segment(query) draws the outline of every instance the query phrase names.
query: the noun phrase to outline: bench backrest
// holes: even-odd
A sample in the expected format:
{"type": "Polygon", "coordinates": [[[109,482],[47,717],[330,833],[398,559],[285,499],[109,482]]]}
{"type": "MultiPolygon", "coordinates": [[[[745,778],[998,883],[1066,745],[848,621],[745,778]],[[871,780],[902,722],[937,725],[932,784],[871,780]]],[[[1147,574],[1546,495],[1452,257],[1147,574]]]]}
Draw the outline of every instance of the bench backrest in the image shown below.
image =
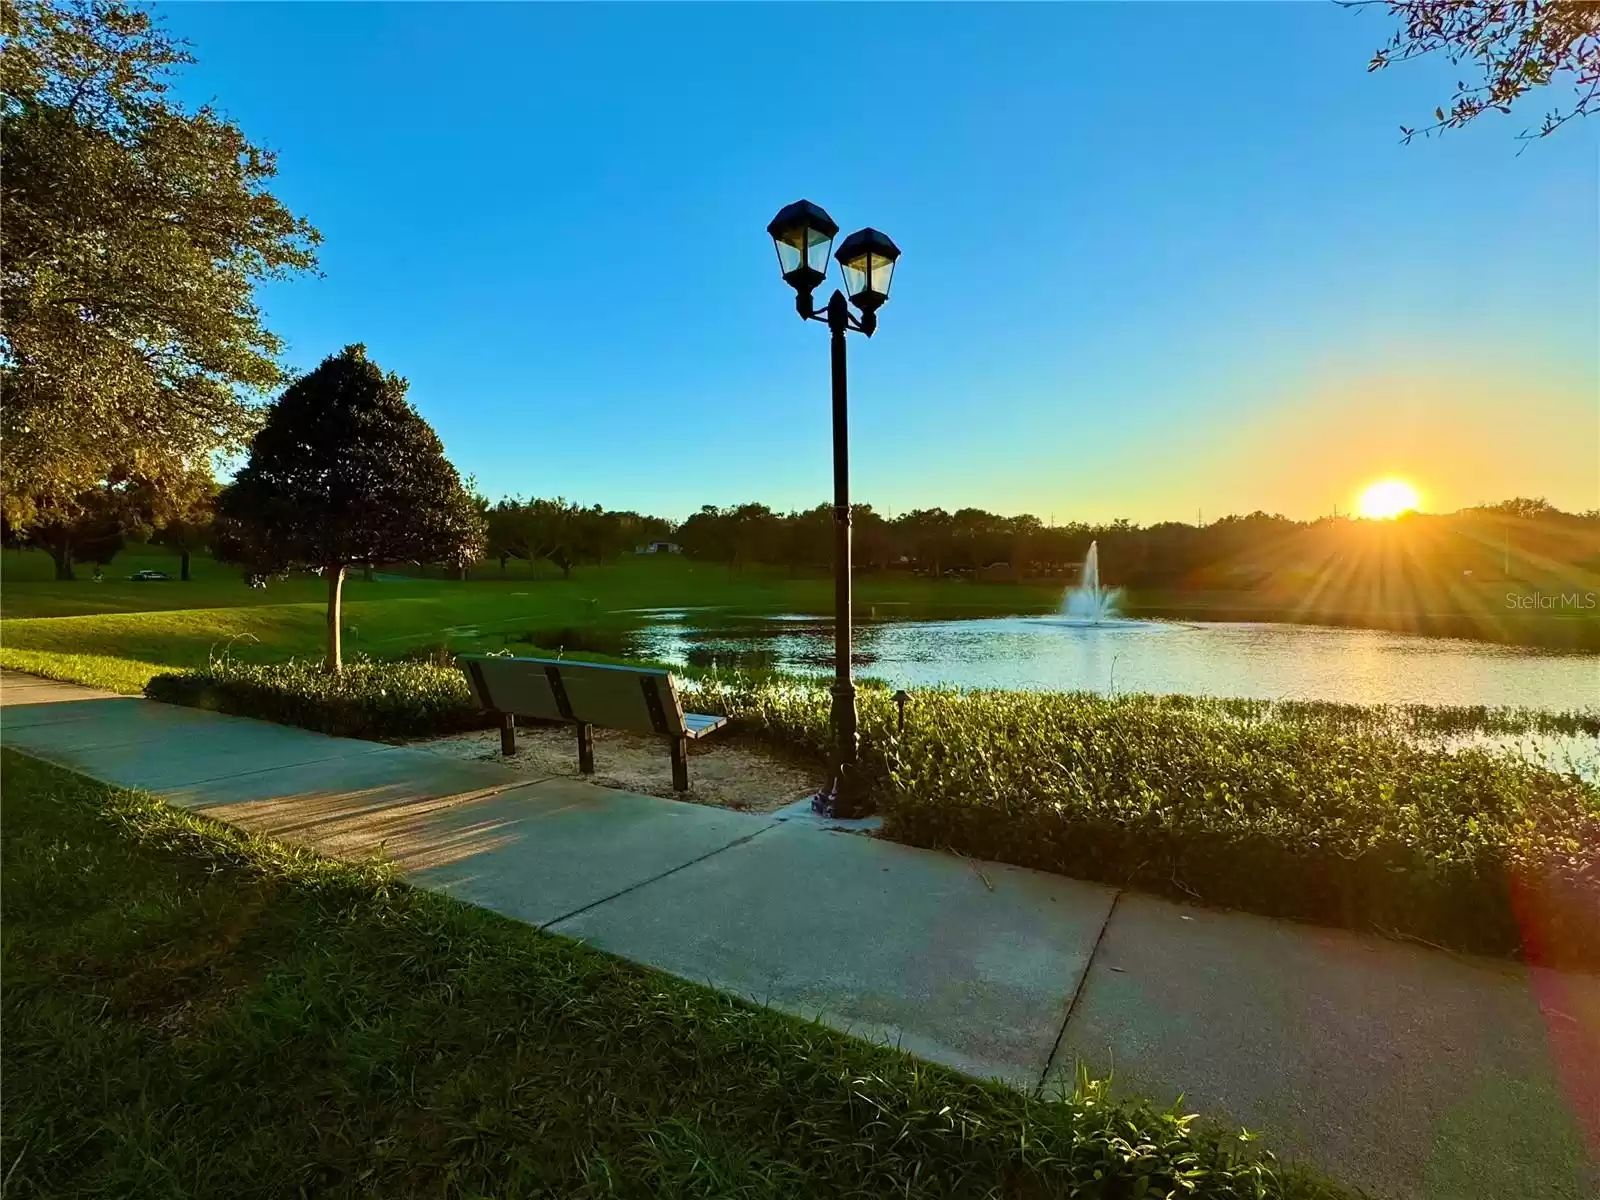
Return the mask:
{"type": "Polygon", "coordinates": [[[458,659],[479,704],[488,709],[530,718],[588,723],[601,727],[673,736],[686,734],[682,709],[670,671],[536,658],[465,654],[458,659]]]}

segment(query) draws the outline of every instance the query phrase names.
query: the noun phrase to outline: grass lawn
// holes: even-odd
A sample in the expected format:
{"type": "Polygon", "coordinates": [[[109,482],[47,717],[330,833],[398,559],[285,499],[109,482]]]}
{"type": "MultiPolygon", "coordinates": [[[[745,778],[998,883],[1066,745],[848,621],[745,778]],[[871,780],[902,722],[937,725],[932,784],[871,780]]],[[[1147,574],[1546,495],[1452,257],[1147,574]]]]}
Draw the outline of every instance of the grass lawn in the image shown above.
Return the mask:
{"type": "Polygon", "coordinates": [[[625,963],[395,880],[382,868],[324,861],[4,750],[6,817],[0,842],[4,935],[5,1193],[20,1196],[854,1196],[1305,1197],[1342,1195],[1334,1186],[1238,1158],[1239,1141],[1200,1135],[1183,1116],[1108,1102],[1096,1083],[1059,1102],[1038,1102],[625,963]]]}
{"type": "MultiPolygon", "coordinates": [[[[503,576],[496,564],[474,566],[467,582],[439,577],[439,568],[413,569],[404,577],[380,574],[381,582],[366,582],[358,570],[347,576],[346,601],[422,600],[483,595],[488,607],[481,620],[502,616],[493,597],[537,600],[519,608],[561,615],[655,607],[714,605],[749,611],[832,612],[834,583],[827,572],[752,566],[735,571],[726,566],[667,555],[640,557],[625,555],[609,565],[577,567],[569,580],[546,563],[534,571],[526,562],[512,562],[503,576]]],[[[177,557],[157,547],[137,547],[117,558],[103,583],[94,584],[85,570],[71,583],[52,580],[47,556],[38,551],[5,551],[0,557],[4,591],[0,598],[0,617],[15,618],[87,615],[99,613],[270,606],[303,603],[326,605],[326,585],[317,577],[298,574],[260,590],[246,587],[238,569],[195,555],[191,582],[133,583],[126,576],[140,569],[155,569],[177,574],[177,557]]],[[[974,615],[1048,611],[1060,604],[1062,585],[932,581],[899,573],[857,574],[855,599],[863,612],[878,603],[912,615],[974,615]]],[[[464,614],[480,620],[479,611],[464,614]]]]}
{"type": "MultiPolygon", "coordinates": [[[[295,577],[262,590],[247,589],[235,572],[197,556],[191,583],[54,582],[25,556],[8,550],[0,611],[0,665],[126,691],[137,691],[157,668],[196,667],[223,650],[245,661],[271,661],[322,654],[326,637],[326,587],[315,577],[295,577]],[[83,659],[128,660],[121,668],[83,659]]],[[[612,566],[582,568],[567,580],[546,568],[540,577],[514,571],[502,582],[497,567],[481,568],[473,581],[413,578],[368,583],[357,573],[345,586],[346,651],[388,658],[444,646],[455,652],[499,649],[508,643],[554,645],[563,630],[622,631],[640,623],[635,608],[712,606],[739,613],[832,612],[832,582],[824,576],[797,576],[761,567],[734,573],[722,566],[669,557],[625,558],[612,566]]],[[[950,617],[1050,610],[1059,602],[1059,588],[927,581],[901,576],[868,576],[857,581],[858,611],[867,614],[950,617]]],[[[175,571],[171,557],[135,555],[116,564],[120,577],[151,563],[175,571]]]]}

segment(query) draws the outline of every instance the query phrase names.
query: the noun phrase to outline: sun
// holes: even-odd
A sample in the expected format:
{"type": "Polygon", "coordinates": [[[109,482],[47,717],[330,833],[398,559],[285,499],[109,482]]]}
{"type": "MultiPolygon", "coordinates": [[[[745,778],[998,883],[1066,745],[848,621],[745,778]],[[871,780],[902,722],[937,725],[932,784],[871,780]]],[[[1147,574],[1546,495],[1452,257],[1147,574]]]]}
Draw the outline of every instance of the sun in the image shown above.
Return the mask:
{"type": "Polygon", "coordinates": [[[1360,517],[1374,519],[1393,519],[1408,511],[1415,511],[1421,503],[1419,492],[1409,483],[1399,478],[1388,478],[1371,483],[1361,494],[1357,503],[1357,512],[1360,517]]]}

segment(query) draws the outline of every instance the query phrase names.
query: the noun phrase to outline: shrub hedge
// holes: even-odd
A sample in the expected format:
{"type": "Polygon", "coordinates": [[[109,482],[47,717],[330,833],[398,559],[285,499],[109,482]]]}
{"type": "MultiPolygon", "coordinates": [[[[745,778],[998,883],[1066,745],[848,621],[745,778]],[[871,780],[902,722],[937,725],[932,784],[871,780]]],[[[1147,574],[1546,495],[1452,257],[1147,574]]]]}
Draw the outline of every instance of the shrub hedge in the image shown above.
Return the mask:
{"type": "MultiPolygon", "coordinates": [[[[1600,967],[1600,789],[1578,777],[1549,770],[1503,750],[1440,748],[1418,734],[1516,723],[1494,709],[1475,722],[1470,709],[1430,715],[1420,710],[1155,696],[935,690],[916,691],[901,731],[889,690],[868,684],[859,691],[861,770],[884,815],[884,835],[905,842],[1271,915],[1408,937],[1459,950],[1600,967]]],[[[326,676],[316,661],[259,666],[218,660],[202,671],[156,677],[146,688],[151,697],[300,725],[332,734],[381,738],[432,735],[490,726],[457,670],[439,665],[354,660],[340,677],[326,676]]],[[[819,683],[723,676],[683,680],[686,706],[721,714],[787,748],[827,754],[830,692],[819,683]]]]}
{"type": "Polygon", "coordinates": [[[253,664],[219,657],[202,669],[153,676],[144,689],[149,698],[221,712],[295,725],[337,736],[383,739],[438,735],[488,727],[494,722],[474,701],[464,677],[458,670],[422,662],[384,661],[352,656],[338,676],[327,674],[319,660],[296,660],[272,664],[253,664]]]}

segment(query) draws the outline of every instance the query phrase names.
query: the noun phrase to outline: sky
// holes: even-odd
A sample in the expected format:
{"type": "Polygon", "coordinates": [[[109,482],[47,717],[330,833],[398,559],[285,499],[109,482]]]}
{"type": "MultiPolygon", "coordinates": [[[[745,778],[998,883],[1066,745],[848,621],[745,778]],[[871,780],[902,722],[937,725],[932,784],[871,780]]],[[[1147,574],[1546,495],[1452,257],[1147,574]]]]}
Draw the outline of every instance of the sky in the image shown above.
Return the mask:
{"type": "Polygon", "coordinates": [[[1440,60],[1365,71],[1393,27],[1385,13],[1310,2],[918,5],[164,4],[156,9],[199,58],[174,88],[183,103],[213,102],[278,157],[277,196],[321,230],[320,275],[265,285],[259,299],[293,369],[307,369],[352,341],[410,381],[410,398],[486,495],[549,496],[682,518],[707,503],[806,508],[832,500],[827,329],[799,321],[764,226],[781,206],[802,196],[824,206],[845,232],[868,224],[892,235],[903,253],[876,335],[849,342],[853,498],[884,511],[972,506],[1057,520],[1205,520],[1259,509],[1305,519],[1350,507],[1366,482],[1394,474],[1414,482],[1431,512],[1525,494],[1574,510],[1600,507],[1600,117],[1531,144],[1517,140],[1557,97],[1539,95],[1442,138],[1401,145],[1399,126],[1424,123],[1463,73],[1440,60]]]}

